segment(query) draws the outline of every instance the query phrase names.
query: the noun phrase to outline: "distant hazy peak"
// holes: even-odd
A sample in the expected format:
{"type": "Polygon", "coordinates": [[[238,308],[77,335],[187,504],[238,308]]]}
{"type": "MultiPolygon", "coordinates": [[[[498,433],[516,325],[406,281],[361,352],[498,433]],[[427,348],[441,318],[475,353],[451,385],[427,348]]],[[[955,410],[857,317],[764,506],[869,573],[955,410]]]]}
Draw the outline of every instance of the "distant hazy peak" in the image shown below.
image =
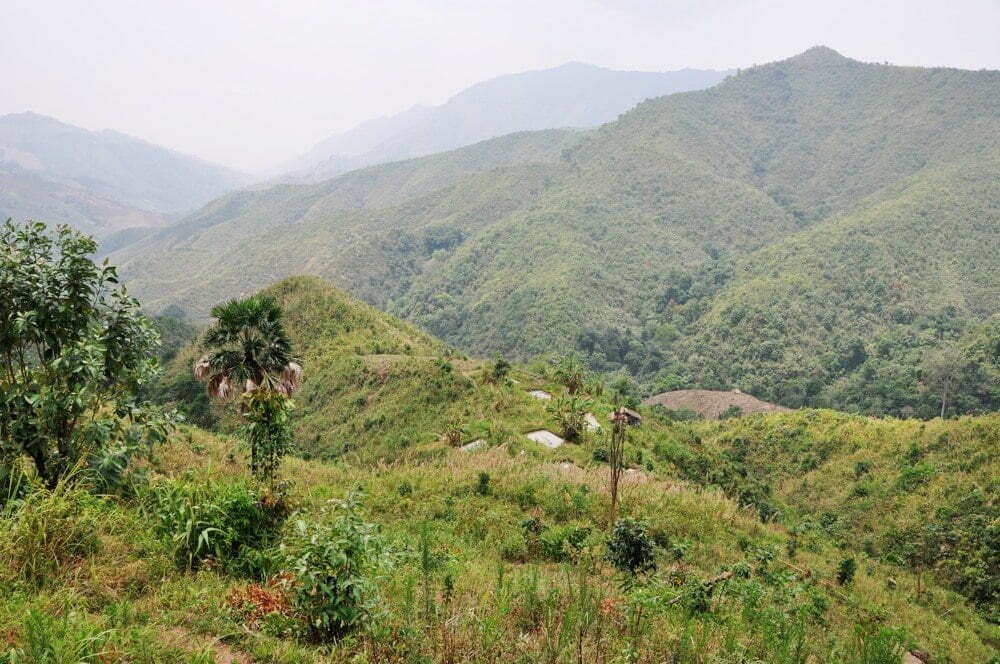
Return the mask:
{"type": "Polygon", "coordinates": [[[248,183],[248,176],[110,129],[91,131],[42,114],[28,111],[0,116],[0,167],[3,171],[3,181],[0,187],[0,217],[37,218],[53,223],[69,223],[89,233],[102,236],[129,228],[161,225],[167,216],[191,211],[218,196],[248,183]]]}
{"type": "Polygon", "coordinates": [[[816,45],[789,59],[793,60],[797,60],[813,62],[832,61],[850,61],[851,59],[844,56],[837,51],[825,45],[816,45]]]}
{"type": "Polygon", "coordinates": [[[618,71],[572,60],[556,67],[503,75],[474,84],[452,96],[440,106],[418,106],[394,116],[369,120],[348,131],[329,137],[298,158],[286,164],[289,180],[319,181],[361,167],[445,151],[514,132],[569,127],[592,127],[611,121],[645,99],[710,87],[724,79],[731,72],[687,69],[671,72],[618,71]]]}

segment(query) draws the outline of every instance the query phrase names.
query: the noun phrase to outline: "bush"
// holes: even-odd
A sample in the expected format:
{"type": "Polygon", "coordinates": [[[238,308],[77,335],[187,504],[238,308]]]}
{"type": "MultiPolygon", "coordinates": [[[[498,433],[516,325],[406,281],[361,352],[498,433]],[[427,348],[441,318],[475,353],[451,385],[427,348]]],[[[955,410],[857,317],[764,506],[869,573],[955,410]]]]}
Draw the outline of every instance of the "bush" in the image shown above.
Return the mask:
{"type": "Polygon", "coordinates": [[[550,560],[558,562],[570,559],[574,553],[582,548],[591,531],[590,528],[573,524],[568,524],[561,526],[547,528],[539,537],[539,542],[541,553],[550,560]]]}
{"type": "Polygon", "coordinates": [[[27,222],[18,225],[9,220],[0,225],[0,292],[0,333],[6,361],[0,364],[0,437],[0,465],[22,457],[30,458],[37,474],[51,490],[90,453],[115,444],[142,441],[149,444],[161,442],[171,423],[140,404],[140,388],[156,373],[152,352],[158,341],[157,333],[140,312],[140,305],[118,283],[116,269],[105,262],[99,266],[91,259],[98,246],[93,240],[63,225],[51,232],[43,223],[27,222]]]}
{"type": "Polygon", "coordinates": [[[96,506],[99,500],[80,487],[73,487],[62,481],[53,491],[38,487],[18,500],[11,501],[0,515],[0,532],[5,533],[0,540],[0,577],[12,581],[23,581],[39,586],[53,579],[64,564],[92,553],[98,548],[97,527],[98,519],[96,506]]]}
{"type": "Polygon", "coordinates": [[[210,560],[223,566],[226,571],[262,578],[269,573],[268,548],[272,546],[287,514],[288,504],[284,496],[267,493],[262,495],[245,483],[198,483],[180,480],[171,480],[151,485],[146,508],[154,519],[157,534],[171,541],[174,556],[178,564],[189,569],[196,569],[210,560]]]}
{"type": "Polygon", "coordinates": [[[322,510],[319,522],[297,521],[293,532],[282,547],[285,566],[290,574],[291,600],[296,615],[314,639],[327,640],[369,626],[378,600],[374,579],[389,561],[375,525],[364,521],[360,512],[360,500],[358,494],[350,494],[345,501],[334,501],[322,510]]]}
{"type": "Polygon", "coordinates": [[[653,540],[649,535],[647,525],[643,522],[628,518],[623,518],[616,523],[611,535],[608,540],[606,559],[620,571],[633,575],[654,570],[656,566],[655,559],[655,546],[653,540]]]}
{"type": "Polygon", "coordinates": [[[526,562],[529,557],[528,544],[525,535],[519,532],[515,532],[505,537],[501,544],[501,557],[505,560],[512,562],[526,562]]]}
{"type": "Polygon", "coordinates": [[[490,475],[485,472],[481,472],[480,471],[475,489],[476,493],[482,496],[487,496],[491,494],[490,479],[491,481],[490,475]]]}
{"type": "Polygon", "coordinates": [[[722,420],[736,418],[741,417],[743,412],[741,407],[737,405],[733,404],[729,406],[720,414],[719,419],[722,420]]]}
{"type": "Polygon", "coordinates": [[[837,574],[837,580],[840,585],[845,585],[850,584],[853,580],[856,572],[857,566],[856,560],[852,557],[849,557],[842,560],[838,567],[837,574]]]}
{"type": "Polygon", "coordinates": [[[497,384],[505,381],[512,367],[509,361],[504,358],[502,354],[497,353],[490,362],[485,363],[482,369],[483,379],[487,382],[497,384]]]}
{"type": "Polygon", "coordinates": [[[922,463],[915,466],[908,466],[903,468],[896,480],[896,487],[905,492],[912,492],[924,484],[935,472],[933,467],[927,464],[922,463]]]}
{"type": "Polygon", "coordinates": [[[872,495],[875,490],[875,484],[870,481],[865,481],[861,482],[857,482],[851,490],[851,496],[856,497],[866,497],[872,495]]]}

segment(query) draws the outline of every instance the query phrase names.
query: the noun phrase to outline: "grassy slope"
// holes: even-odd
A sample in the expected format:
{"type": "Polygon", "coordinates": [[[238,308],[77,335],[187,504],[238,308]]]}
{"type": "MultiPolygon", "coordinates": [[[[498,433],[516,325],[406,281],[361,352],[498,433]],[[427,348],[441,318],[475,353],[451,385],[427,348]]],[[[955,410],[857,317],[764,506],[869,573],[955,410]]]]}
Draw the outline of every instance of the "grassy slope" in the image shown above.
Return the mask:
{"type": "MultiPolygon", "coordinates": [[[[306,515],[358,485],[365,488],[369,513],[393,545],[409,553],[379,585],[385,598],[379,634],[344,640],[330,651],[259,631],[246,631],[223,604],[230,591],[246,583],[210,570],[193,575],[175,571],[165,547],[130,505],[99,500],[88,508],[99,523],[100,547],[83,561],[62,570],[39,591],[6,590],[0,603],[0,626],[14,645],[22,636],[24,610],[33,606],[111,632],[117,645],[109,661],[189,661],[193,650],[218,658],[248,655],[259,660],[284,662],[363,661],[532,661],[575,656],[575,634],[562,632],[576,616],[581,567],[524,552],[521,521],[532,516],[552,530],[573,525],[602,529],[607,515],[605,465],[590,461],[594,440],[551,452],[514,440],[484,452],[467,454],[433,440],[418,444],[388,464],[288,459],[284,473],[295,481],[295,495],[306,515]],[[416,544],[423,527],[429,528],[433,565],[428,584],[434,615],[423,614],[423,584],[416,544]],[[473,489],[481,472],[490,474],[490,495],[478,495],[473,489]],[[454,584],[449,599],[444,590],[446,575],[454,584]]],[[[654,468],[626,478],[624,513],[646,519],[661,537],[687,547],[680,563],[660,550],[660,574],[683,585],[659,588],[668,597],[687,592],[693,579],[705,579],[746,560],[755,568],[749,581],[733,581],[715,593],[710,614],[690,613],[685,604],[650,612],[639,637],[640,661],[705,661],[693,655],[780,661],[781,637],[796,633],[792,616],[821,601],[821,619],[804,619],[805,650],[823,661],[851,661],[855,625],[879,616],[889,624],[905,628],[909,646],[930,652],[935,661],[986,662],[996,655],[998,634],[952,593],[930,583],[920,603],[913,599],[914,576],[896,567],[865,558],[851,587],[828,586],[844,553],[823,535],[801,538],[793,558],[787,554],[791,536],[782,524],[765,524],[717,491],[679,482],[672,463],[658,460],[655,443],[689,436],[689,430],[653,424],[636,433],[629,455],[633,463],[641,449],[654,468]],[[776,560],[763,569],[754,557],[763,550],[773,551],[776,560]],[[899,581],[894,591],[885,587],[889,576],[899,581]]],[[[231,455],[232,441],[191,428],[158,451],[152,467],[160,474],[227,481],[245,473],[242,454],[231,455]]],[[[627,644],[626,597],[609,569],[601,563],[585,577],[594,618],[583,640],[584,661],[613,661],[627,644]]],[[[885,424],[847,416],[838,419],[841,429],[869,439],[885,430],[885,424]]],[[[760,416],[746,422],[753,428],[786,429],[789,416],[760,416]]],[[[813,423],[832,417],[828,412],[814,411],[795,415],[813,423]]],[[[959,427],[991,426],[991,421],[969,419],[959,427]]]]}
{"type": "Polygon", "coordinates": [[[985,496],[986,504],[995,506],[1000,488],[1000,416],[967,417],[948,421],[927,421],[859,418],[833,412],[808,410],[764,417],[759,416],[694,426],[706,444],[741,460],[752,475],[770,484],[788,512],[800,515],[836,515],[837,523],[835,530],[845,546],[864,546],[882,555],[892,548],[894,534],[915,530],[932,522],[937,511],[957,505],[968,496],[979,493],[985,496]],[[866,464],[862,473],[859,464],[866,464]]]}
{"type": "MultiPolygon", "coordinates": [[[[492,435],[497,442],[545,422],[543,405],[521,392],[475,390],[471,376],[478,375],[480,363],[461,358],[441,342],[405,322],[386,315],[314,277],[296,277],[265,289],[284,309],[288,331],[309,377],[296,398],[296,437],[302,453],[331,459],[346,455],[357,462],[391,458],[415,444],[435,440],[455,426],[466,426],[465,440],[492,435]],[[508,417],[493,422],[489,419],[497,408],[504,408],[508,417]],[[521,429],[509,429],[515,420],[521,429]]],[[[168,365],[158,397],[188,412],[196,421],[207,424],[221,419],[224,427],[233,427],[231,407],[209,406],[202,385],[191,377],[191,363],[201,352],[190,346],[168,365]]],[[[531,385],[532,375],[523,375],[524,385],[531,385]]]]}
{"type": "MultiPolygon", "coordinates": [[[[308,376],[297,399],[296,438],[305,460],[289,460],[285,472],[310,507],[360,484],[369,492],[372,514],[395,541],[413,543],[422,524],[429,523],[446,565],[438,571],[437,584],[449,573],[457,581],[455,602],[448,610],[459,626],[451,637],[470,653],[492,652],[501,662],[514,658],[501,644],[528,599],[514,592],[514,608],[496,590],[496,567],[507,557],[509,583],[526,584],[533,569],[558,606],[568,602],[567,567],[525,554],[519,523],[532,514],[551,526],[574,524],[602,528],[606,518],[606,465],[593,459],[602,438],[589,434],[583,443],[548,452],[522,437],[527,430],[559,427],[541,403],[525,393],[535,387],[559,394],[561,387],[547,368],[516,369],[511,384],[485,383],[477,362],[459,359],[438,341],[315,279],[295,277],[266,290],[281,302],[308,376]],[[466,453],[450,448],[441,435],[455,428],[463,442],[483,437],[491,448],[486,452],[466,453]],[[472,490],[480,471],[491,474],[492,496],[478,496],[472,490]],[[493,634],[474,630],[475,620],[489,622],[493,634]],[[411,485],[413,493],[400,497],[401,485],[411,485]]],[[[826,627],[808,626],[810,649],[824,659],[847,651],[854,624],[873,610],[909,632],[914,646],[957,661],[986,661],[998,636],[959,596],[932,583],[919,602],[914,599],[915,577],[885,559],[886,513],[900,529],[919,522],[932,507],[996,476],[996,416],[930,423],[878,420],[812,410],[709,423],[661,423],[652,418],[633,432],[627,459],[636,472],[626,476],[626,512],[649,520],[655,531],[691,546],[678,567],[661,551],[661,566],[706,578],[764,546],[774,550],[784,570],[832,582],[835,567],[845,555],[861,558],[858,581],[840,594],[808,582],[808,592],[827,595],[826,627]],[[760,524],[752,507],[742,508],[719,490],[746,503],[747,480],[723,471],[738,457],[754,483],[771,486],[771,498],[783,516],[779,523],[760,524]],[[925,461],[936,467],[927,484],[912,492],[894,490],[900,455],[914,442],[929,448],[925,461]],[[879,484],[863,499],[852,495],[855,462],[867,459],[879,484]],[[801,522],[829,512],[840,516],[835,529],[802,531],[801,522]],[[889,576],[899,581],[895,591],[885,588],[889,576]]],[[[194,617],[181,605],[166,608],[163,621],[210,634],[233,629],[217,597],[237,581],[204,576],[178,580],[142,600],[157,608],[181,588],[215,588],[202,602],[205,616],[194,617]]],[[[189,467],[207,467],[224,477],[243,470],[225,455],[234,442],[191,429],[158,455],[161,471],[175,474],[189,467]]],[[[715,626],[761,657],[778,656],[753,635],[767,630],[745,611],[743,589],[719,599],[715,626]]],[[[677,649],[684,624],[708,628],[681,612],[666,612],[650,626],[649,656],[677,649]]],[[[241,639],[240,646],[261,653],[273,648],[306,657],[298,646],[258,636],[241,639]]],[[[406,567],[385,583],[389,596],[399,598],[415,570],[406,567]]],[[[592,577],[603,597],[621,597],[606,569],[592,577]]],[[[588,395],[589,407],[605,425],[609,404],[601,395],[588,395]]],[[[543,633],[531,633],[528,653],[544,654],[543,633]]],[[[437,652],[449,646],[430,635],[417,647],[437,652]]],[[[391,621],[405,621],[406,606],[390,601],[391,621]]],[[[705,649],[722,652],[722,638],[708,640],[705,649]]],[[[171,369],[187,374],[190,362],[184,358],[171,369]]],[[[793,600],[769,598],[787,612],[793,600]]],[[[618,637],[623,627],[606,624],[618,637]]]]}

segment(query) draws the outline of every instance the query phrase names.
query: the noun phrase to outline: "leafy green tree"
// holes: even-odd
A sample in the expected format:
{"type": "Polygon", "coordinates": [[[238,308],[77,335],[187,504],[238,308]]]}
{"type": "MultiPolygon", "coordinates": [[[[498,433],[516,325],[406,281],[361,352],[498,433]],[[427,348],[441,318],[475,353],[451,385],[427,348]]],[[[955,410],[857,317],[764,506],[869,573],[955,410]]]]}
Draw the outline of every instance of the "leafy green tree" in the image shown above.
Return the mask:
{"type": "Polygon", "coordinates": [[[139,304],[117,282],[116,270],[106,262],[97,266],[90,257],[98,248],[94,240],[62,225],[51,231],[41,222],[14,223],[8,219],[0,228],[0,398],[0,466],[15,464],[23,455],[30,458],[40,478],[51,488],[70,470],[112,450],[128,454],[165,437],[171,422],[141,404],[138,395],[155,373],[156,363],[152,356],[158,336],[148,320],[140,314],[139,304]]]}
{"type": "Polygon", "coordinates": [[[948,400],[968,363],[961,349],[957,345],[948,344],[928,354],[924,359],[921,368],[925,384],[929,390],[940,396],[940,418],[945,417],[948,400]]]}
{"type": "Polygon", "coordinates": [[[196,378],[207,381],[208,396],[218,400],[230,400],[239,395],[242,413],[247,421],[247,437],[251,452],[251,470],[254,475],[269,481],[273,480],[281,459],[291,442],[289,416],[292,406],[290,398],[300,385],[302,369],[292,356],[291,342],[283,326],[281,308],[271,299],[260,295],[240,300],[234,300],[214,308],[212,314],[217,320],[205,333],[203,343],[211,351],[195,362],[194,371],[196,378]]]}

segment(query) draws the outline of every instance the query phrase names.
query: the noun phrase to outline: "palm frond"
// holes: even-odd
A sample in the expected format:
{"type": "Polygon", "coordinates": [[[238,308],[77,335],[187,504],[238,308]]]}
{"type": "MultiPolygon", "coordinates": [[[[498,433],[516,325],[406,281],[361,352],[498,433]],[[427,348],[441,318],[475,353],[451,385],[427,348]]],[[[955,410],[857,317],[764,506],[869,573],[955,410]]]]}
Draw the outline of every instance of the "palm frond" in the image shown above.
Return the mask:
{"type": "Polygon", "coordinates": [[[212,369],[207,356],[202,356],[193,364],[193,370],[195,377],[199,380],[204,380],[208,378],[212,369]]]}
{"type": "Polygon", "coordinates": [[[286,392],[289,396],[300,387],[303,371],[301,365],[296,362],[292,361],[286,364],[281,373],[282,384],[286,387],[286,392]]]}
{"type": "Polygon", "coordinates": [[[215,374],[209,381],[207,388],[208,393],[211,398],[221,401],[229,400],[233,395],[232,383],[226,374],[215,374]]]}

